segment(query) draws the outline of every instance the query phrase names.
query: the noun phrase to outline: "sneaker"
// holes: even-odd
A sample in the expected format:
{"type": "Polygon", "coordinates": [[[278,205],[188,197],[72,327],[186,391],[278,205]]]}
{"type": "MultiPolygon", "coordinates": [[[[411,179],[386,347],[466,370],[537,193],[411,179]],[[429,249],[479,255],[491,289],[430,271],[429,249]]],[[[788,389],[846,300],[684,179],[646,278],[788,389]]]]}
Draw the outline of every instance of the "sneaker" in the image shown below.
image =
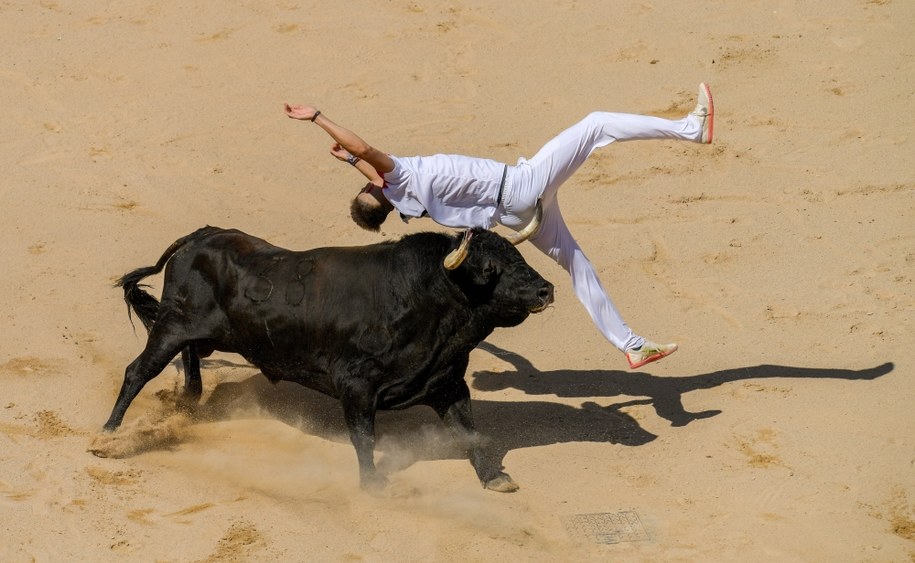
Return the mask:
{"type": "Polygon", "coordinates": [[[660,345],[646,340],[641,347],[628,350],[625,353],[631,369],[635,369],[650,363],[661,359],[675,352],[678,348],[676,343],[660,345]]]}
{"type": "Polygon", "coordinates": [[[700,82],[698,92],[698,100],[695,108],[690,114],[699,118],[701,122],[702,130],[699,142],[703,144],[711,144],[713,137],[714,113],[714,105],[712,95],[708,85],[700,82]]]}

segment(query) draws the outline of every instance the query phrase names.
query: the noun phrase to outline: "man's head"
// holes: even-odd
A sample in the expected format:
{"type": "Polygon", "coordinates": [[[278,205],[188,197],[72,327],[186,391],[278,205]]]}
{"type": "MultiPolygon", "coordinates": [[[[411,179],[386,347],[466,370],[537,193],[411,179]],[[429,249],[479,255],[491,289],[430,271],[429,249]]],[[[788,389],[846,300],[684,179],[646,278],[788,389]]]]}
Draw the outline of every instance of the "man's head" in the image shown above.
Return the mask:
{"type": "Polygon", "coordinates": [[[383,189],[370,181],[361,189],[359,193],[352,201],[350,209],[351,216],[355,223],[364,229],[376,232],[380,231],[380,226],[385,220],[393,207],[383,194],[383,189]]]}

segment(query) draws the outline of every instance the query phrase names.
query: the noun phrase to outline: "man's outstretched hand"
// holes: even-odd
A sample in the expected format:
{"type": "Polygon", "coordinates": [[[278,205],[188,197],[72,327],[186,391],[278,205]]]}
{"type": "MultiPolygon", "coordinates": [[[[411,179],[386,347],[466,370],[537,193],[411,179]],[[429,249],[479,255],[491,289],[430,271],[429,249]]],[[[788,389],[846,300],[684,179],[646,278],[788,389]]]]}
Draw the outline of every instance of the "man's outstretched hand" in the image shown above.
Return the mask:
{"type": "Polygon", "coordinates": [[[312,119],[318,111],[314,107],[305,105],[291,105],[287,103],[285,105],[285,112],[289,118],[304,120],[312,120],[312,119]]]}

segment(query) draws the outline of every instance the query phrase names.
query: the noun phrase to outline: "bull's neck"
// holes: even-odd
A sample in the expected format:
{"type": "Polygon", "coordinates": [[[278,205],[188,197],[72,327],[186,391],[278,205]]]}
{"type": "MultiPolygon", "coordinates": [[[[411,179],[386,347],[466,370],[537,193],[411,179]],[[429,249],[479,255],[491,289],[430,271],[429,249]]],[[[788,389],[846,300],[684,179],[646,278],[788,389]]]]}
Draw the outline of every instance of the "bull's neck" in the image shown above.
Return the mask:
{"type": "Polygon", "coordinates": [[[495,327],[490,320],[487,320],[486,315],[481,311],[482,307],[471,308],[469,321],[461,328],[461,334],[469,340],[474,338],[478,341],[482,341],[492,333],[495,327]]]}

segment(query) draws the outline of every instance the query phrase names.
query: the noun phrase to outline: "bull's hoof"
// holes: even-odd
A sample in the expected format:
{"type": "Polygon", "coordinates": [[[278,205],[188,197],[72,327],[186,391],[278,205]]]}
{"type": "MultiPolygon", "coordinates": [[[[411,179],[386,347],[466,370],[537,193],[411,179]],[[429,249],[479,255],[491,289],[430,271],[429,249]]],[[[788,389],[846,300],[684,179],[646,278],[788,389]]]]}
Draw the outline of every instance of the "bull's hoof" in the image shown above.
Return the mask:
{"type": "Polygon", "coordinates": [[[367,492],[374,494],[378,494],[385,490],[388,484],[388,479],[380,474],[376,473],[372,475],[362,476],[360,479],[360,487],[367,492]]]}
{"type": "Polygon", "coordinates": [[[484,488],[495,491],[505,493],[518,491],[519,487],[511,478],[508,474],[501,473],[494,478],[483,483],[484,488]]]}
{"type": "Polygon", "coordinates": [[[114,451],[114,446],[118,441],[113,435],[115,428],[109,428],[106,426],[100,433],[95,436],[86,451],[100,458],[118,457],[114,451]]]}

